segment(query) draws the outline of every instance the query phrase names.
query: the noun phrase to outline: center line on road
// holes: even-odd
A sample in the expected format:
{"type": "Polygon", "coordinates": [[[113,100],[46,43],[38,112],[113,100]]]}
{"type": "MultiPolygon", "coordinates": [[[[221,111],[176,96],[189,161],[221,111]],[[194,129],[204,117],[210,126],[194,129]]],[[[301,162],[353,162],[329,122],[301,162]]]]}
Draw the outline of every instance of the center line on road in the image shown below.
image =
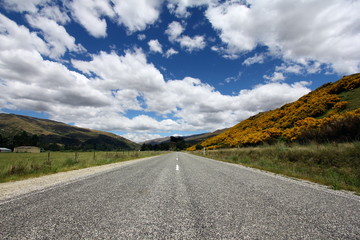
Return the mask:
{"type": "Polygon", "coordinates": [[[177,163],[176,167],[176,171],[179,171],[179,165],[177,163]]]}

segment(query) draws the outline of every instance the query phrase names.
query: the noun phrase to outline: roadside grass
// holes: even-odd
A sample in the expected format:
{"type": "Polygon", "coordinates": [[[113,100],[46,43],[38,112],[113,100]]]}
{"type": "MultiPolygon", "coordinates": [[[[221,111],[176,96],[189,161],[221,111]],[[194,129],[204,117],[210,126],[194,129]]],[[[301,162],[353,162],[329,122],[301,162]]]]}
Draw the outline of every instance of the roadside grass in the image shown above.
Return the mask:
{"type": "Polygon", "coordinates": [[[4,182],[20,180],[60,172],[79,169],[94,166],[96,166],[125,161],[153,156],[162,154],[162,152],[138,151],[126,151],[122,152],[54,152],[32,153],[0,153],[0,183],[4,182]]]}
{"type": "MultiPolygon", "coordinates": [[[[354,143],[330,144],[325,144],[293,145],[289,146],[279,143],[275,145],[249,148],[213,150],[206,151],[205,157],[211,158],[217,160],[239,164],[297,178],[308,180],[329,186],[334,189],[340,190],[341,189],[353,191],[360,195],[360,142],[352,142],[354,143]]],[[[202,151],[192,153],[204,156],[202,151]]]]}

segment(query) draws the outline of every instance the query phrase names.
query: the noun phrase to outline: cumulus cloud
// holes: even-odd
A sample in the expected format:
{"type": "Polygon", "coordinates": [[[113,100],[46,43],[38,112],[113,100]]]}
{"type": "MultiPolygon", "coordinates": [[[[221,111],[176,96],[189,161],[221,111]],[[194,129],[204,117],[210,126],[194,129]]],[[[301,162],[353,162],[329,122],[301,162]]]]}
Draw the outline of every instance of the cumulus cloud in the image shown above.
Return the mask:
{"type": "Polygon", "coordinates": [[[206,6],[214,3],[218,1],[214,0],[168,0],[168,4],[167,6],[170,11],[178,17],[182,18],[186,18],[190,16],[190,13],[186,10],[189,8],[202,6],[206,6]]]}
{"type": "Polygon", "coordinates": [[[190,52],[195,51],[201,50],[201,49],[205,48],[206,44],[205,39],[204,41],[204,36],[201,36],[197,35],[192,38],[188,36],[183,36],[177,40],[182,48],[183,48],[190,52]]]}
{"type": "Polygon", "coordinates": [[[64,10],[59,10],[61,9],[57,6],[47,6],[49,5],[45,6],[40,10],[38,14],[43,17],[56,21],[58,23],[63,25],[71,21],[70,17],[67,14],[64,10]]]}
{"type": "Polygon", "coordinates": [[[141,41],[146,39],[146,35],[144,34],[138,34],[137,36],[138,40],[140,40],[141,41]]]}
{"type": "Polygon", "coordinates": [[[263,0],[255,0],[246,5],[242,4],[243,1],[229,1],[211,6],[207,9],[206,14],[214,29],[218,30],[222,41],[227,45],[227,51],[231,53],[241,53],[253,50],[259,45],[267,46],[272,56],[279,56],[285,60],[301,63],[305,66],[307,62],[316,62],[330,66],[337,73],[352,73],[360,71],[359,58],[360,45],[355,43],[360,42],[359,28],[360,16],[360,1],[341,1],[332,0],[326,1],[319,1],[315,0],[296,2],[284,0],[271,1],[263,0]]]}
{"type": "Polygon", "coordinates": [[[139,143],[149,140],[160,138],[163,137],[159,134],[141,133],[126,133],[128,134],[123,134],[122,137],[133,141],[139,143]]]}
{"type": "Polygon", "coordinates": [[[31,15],[26,15],[26,19],[33,27],[41,30],[44,37],[47,42],[51,46],[49,50],[49,56],[55,58],[62,56],[67,50],[76,52],[85,51],[85,49],[80,45],[75,43],[75,38],[69,35],[64,27],[60,25],[53,20],[43,17],[31,15]]]}
{"type": "Polygon", "coordinates": [[[103,52],[92,56],[92,60],[90,61],[73,60],[72,63],[74,67],[86,74],[91,75],[93,72],[96,76],[93,80],[94,84],[100,88],[105,89],[132,89],[140,91],[162,91],[164,87],[164,80],[162,74],[155,68],[153,64],[148,63],[145,55],[141,49],[136,49],[132,51],[126,51],[125,56],[120,56],[113,52],[109,53],[103,52]]]}
{"type": "Polygon", "coordinates": [[[129,32],[132,33],[136,31],[140,31],[145,29],[147,25],[152,24],[158,19],[160,12],[160,8],[163,1],[161,0],[111,0],[114,5],[114,10],[117,14],[118,22],[126,26],[129,32]]]}
{"type": "Polygon", "coordinates": [[[11,10],[21,12],[29,12],[34,13],[38,11],[38,6],[47,3],[52,2],[49,0],[25,0],[27,1],[21,0],[3,0],[2,2],[4,3],[4,7],[11,10]]]}
{"type": "Polygon", "coordinates": [[[106,28],[107,30],[107,25],[106,21],[104,17],[114,17],[115,13],[111,5],[108,0],[75,0],[69,3],[69,7],[71,10],[73,16],[89,33],[91,35],[95,37],[104,37],[107,35],[106,28]]]}
{"type": "Polygon", "coordinates": [[[163,52],[162,47],[162,46],[157,39],[155,40],[150,40],[148,43],[150,50],[150,51],[155,53],[158,52],[156,53],[161,53],[163,52]]]}
{"type": "Polygon", "coordinates": [[[167,50],[165,54],[165,57],[168,58],[172,56],[173,55],[178,54],[178,51],[174,50],[176,49],[171,48],[167,50]]]}
{"type": "Polygon", "coordinates": [[[201,49],[205,48],[206,44],[204,36],[197,35],[193,37],[188,36],[186,35],[182,35],[185,29],[184,28],[181,23],[174,21],[168,25],[168,27],[165,32],[168,35],[169,41],[174,42],[178,42],[182,48],[189,52],[201,50],[201,49]]]}
{"type": "Polygon", "coordinates": [[[121,25],[125,26],[129,34],[131,34],[137,31],[145,30],[147,26],[153,24],[158,20],[160,14],[160,10],[163,0],[74,0],[68,4],[75,19],[94,37],[107,37],[107,25],[106,18],[121,25]]]}
{"type": "Polygon", "coordinates": [[[239,94],[240,108],[254,113],[259,112],[265,111],[276,108],[286,103],[291,102],[296,100],[300,97],[306,94],[311,91],[306,87],[311,83],[304,81],[292,84],[273,82],[274,83],[261,84],[256,86],[252,89],[245,90],[241,90],[239,94]]]}
{"type": "Polygon", "coordinates": [[[82,106],[103,107],[110,104],[110,99],[99,91],[89,85],[85,77],[75,72],[69,71],[64,65],[43,59],[36,51],[20,50],[2,50],[0,56],[0,73],[2,97],[7,98],[8,108],[30,109],[34,111],[48,111],[51,113],[53,108],[59,105],[77,108],[82,106]]]}
{"type": "Polygon", "coordinates": [[[248,66],[252,65],[256,63],[264,63],[265,57],[266,57],[265,54],[256,54],[252,57],[250,57],[244,60],[242,64],[248,66]]]}
{"type": "Polygon", "coordinates": [[[172,21],[168,26],[168,27],[165,32],[168,36],[170,41],[174,42],[177,38],[178,39],[183,32],[184,31],[184,27],[178,22],[176,21],[172,21]]]}
{"type": "Polygon", "coordinates": [[[35,50],[44,55],[53,58],[58,58],[64,55],[66,51],[79,52],[84,52],[86,51],[81,44],[76,44],[74,37],[70,36],[62,24],[69,23],[70,19],[66,12],[58,6],[48,5],[51,1],[34,1],[6,1],[4,6],[8,9],[20,12],[26,12],[25,17],[26,20],[32,28],[42,30],[38,33],[32,32],[24,26],[19,26],[13,21],[3,15],[0,15],[1,35],[5,48],[10,49],[20,49],[35,50]]]}
{"type": "Polygon", "coordinates": [[[1,44],[0,46],[0,50],[9,50],[13,49],[15,50],[20,49],[32,51],[33,50],[45,55],[49,55],[50,53],[47,45],[37,34],[32,32],[26,27],[18,25],[13,21],[0,13],[0,40],[1,44]]]}
{"type": "Polygon", "coordinates": [[[276,82],[285,80],[285,77],[282,72],[274,72],[273,74],[269,76],[270,75],[264,75],[263,78],[268,80],[272,82],[276,82]]]}

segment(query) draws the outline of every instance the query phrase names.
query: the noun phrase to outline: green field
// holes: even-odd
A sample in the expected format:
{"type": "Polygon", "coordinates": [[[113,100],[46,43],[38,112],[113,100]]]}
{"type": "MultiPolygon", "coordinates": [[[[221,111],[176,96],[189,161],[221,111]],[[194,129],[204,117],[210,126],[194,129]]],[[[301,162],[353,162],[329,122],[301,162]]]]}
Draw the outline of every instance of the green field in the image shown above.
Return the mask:
{"type": "Polygon", "coordinates": [[[54,152],[32,153],[0,153],[0,182],[14,181],[53,173],[60,172],[101,165],[147,157],[153,156],[161,154],[161,152],[131,151],[126,151],[122,152],[54,152]]]}
{"type": "MultiPolygon", "coordinates": [[[[205,157],[228,162],[235,163],[297,178],[308,180],[330,186],[334,189],[343,189],[353,191],[360,193],[360,142],[335,144],[320,144],[298,145],[294,144],[290,146],[285,145],[280,143],[272,146],[267,145],[259,147],[233,149],[213,150],[206,151],[205,157]]],[[[202,150],[194,153],[200,155],[204,155],[202,150]]]]}

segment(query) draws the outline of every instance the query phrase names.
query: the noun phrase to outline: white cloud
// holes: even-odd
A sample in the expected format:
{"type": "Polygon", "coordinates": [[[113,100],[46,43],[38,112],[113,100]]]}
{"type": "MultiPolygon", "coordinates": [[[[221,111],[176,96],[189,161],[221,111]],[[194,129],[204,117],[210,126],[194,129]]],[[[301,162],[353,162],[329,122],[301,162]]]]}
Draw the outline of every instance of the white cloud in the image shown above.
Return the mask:
{"type": "Polygon", "coordinates": [[[43,17],[45,17],[49,19],[51,19],[61,24],[64,24],[70,22],[70,17],[69,17],[64,9],[60,10],[59,6],[58,6],[51,4],[52,0],[25,0],[27,1],[21,0],[2,0],[6,9],[19,12],[24,12],[32,14],[38,14],[43,17]]]}
{"type": "Polygon", "coordinates": [[[201,36],[197,35],[192,38],[188,36],[183,36],[177,40],[180,44],[180,46],[190,52],[195,51],[201,50],[206,47],[206,43],[204,39],[204,36],[201,36]]]}
{"type": "Polygon", "coordinates": [[[285,77],[282,72],[274,72],[272,76],[264,75],[263,78],[268,80],[272,82],[277,82],[285,80],[285,77]]]}
{"type": "Polygon", "coordinates": [[[136,49],[133,51],[127,51],[124,56],[120,56],[113,52],[109,53],[101,52],[97,55],[93,55],[91,61],[87,61],[73,60],[72,62],[73,66],[86,74],[94,73],[97,77],[93,79],[94,83],[100,88],[109,90],[114,89],[131,89],[144,92],[149,91],[162,91],[164,87],[164,80],[162,75],[153,65],[148,63],[145,55],[142,50],[136,49]]]}
{"type": "Polygon", "coordinates": [[[72,14],[77,21],[94,37],[107,37],[107,29],[106,16],[110,20],[116,22],[125,26],[129,34],[139,31],[145,30],[147,26],[153,24],[158,20],[162,3],[162,0],[74,0],[68,4],[70,9],[72,10],[72,14]]]}
{"type": "Polygon", "coordinates": [[[43,5],[46,3],[50,2],[50,0],[24,0],[4,0],[2,1],[4,4],[5,8],[15,11],[22,12],[29,12],[34,13],[38,11],[38,7],[39,5],[43,5]]]}
{"type": "Polygon", "coordinates": [[[206,44],[204,36],[197,35],[193,37],[190,37],[186,35],[181,36],[185,29],[184,28],[179,22],[173,21],[173,22],[169,24],[167,30],[164,32],[168,35],[169,41],[174,42],[178,42],[182,48],[186,49],[185,50],[190,52],[200,50],[204,48],[205,48],[206,44]]]}
{"type": "Polygon", "coordinates": [[[56,21],[58,23],[63,25],[71,21],[70,17],[67,14],[64,10],[59,10],[61,9],[57,6],[45,6],[39,11],[40,16],[45,17],[52,20],[56,21]]]}
{"type": "Polygon", "coordinates": [[[76,52],[85,51],[85,49],[80,45],[75,43],[75,38],[69,35],[64,27],[59,25],[53,20],[48,19],[48,18],[31,15],[26,15],[27,21],[35,28],[42,30],[45,40],[49,43],[50,47],[50,52],[49,56],[55,58],[61,57],[67,50],[76,52]]]}
{"type": "Polygon", "coordinates": [[[137,36],[138,40],[140,40],[141,41],[146,39],[146,35],[144,34],[138,34],[137,36]]]}
{"type": "Polygon", "coordinates": [[[76,108],[85,106],[96,107],[104,107],[111,103],[110,98],[90,85],[88,81],[84,76],[68,70],[64,65],[43,59],[36,51],[20,50],[2,50],[0,56],[0,73],[2,98],[6,98],[9,108],[22,109],[27,109],[35,111],[46,111],[52,114],[53,109],[62,106],[67,106],[67,108],[76,108]]]}
{"type": "Polygon", "coordinates": [[[293,63],[283,63],[279,66],[276,66],[275,70],[279,72],[279,71],[283,72],[288,73],[300,74],[305,70],[304,67],[299,64],[293,63]]]}
{"type": "Polygon", "coordinates": [[[159,16],[160,12],[160,8],[163,1],[161,0],[111,0],[114,5],[114,10],[117,14],[119,24],[120,23],[127,27],[128,31],[131,33],[138,31],[144,30],[148,25],[155,23],[159,16]]]}
{"type": "Polygon", "coordinates": [[[292,84],[274,82],[255,86],[252,90],[241,90],[239,94],[239,108],[245,111],[251,111],[252,113],[265,111],[279,107],[286,103],[292,102],[311,91],[306,87],[311,83],[303,81],[292,84]]]}
{"type": "Polygon", "coordinates": [[[249,66],[256,63],[263,63],[265,59],[266,56],[263,54],[256,54],[252,57],[250,57],[244,60],[242,64],[248,66],[249,66]]]}
{"type": "Polygon", "coordinates": [[[272,1],[262,0],[254,0],[243,6],[242,1],[229,1],[216,5],[210,6],[206,12],[207,17],[215,29],[219,31],[220,37],[227,46],[227,51],[231,53],[241,53],[254,50],[257,45],[266,45],[273,56],[279,56],[286,61],[301,63],[305,66],[309,62],[318,62],[319,66],[325,64],[333,68],[336,73],[352,73],[360,71],[360,56],[356,53],[360,52],[360,38],[359,30],[360,14],[360,2],[347,0],[343,1],[332,0],[320,1],[313,0],[297,2],[295,6],[293,1],[281,0],[272,1]]]}
{"type": "Polygon", "coordinates": [[[239,54],[235,51],[231,51],[228,49],[222,46],[212,46],[211,49],[212,51],[216,52],[224,57],[224,58],[234,60],[239,58],[239,54]]]}
{"type": "Polygon", "coordinates": [[[213,3],[217,2],[217,0],[168,0],[168,9],[178,17],[180,17],[185,18],[190,16],[190,14],[187,10],[187,8],[189,8],[209,5],[213,3]]]}
{"type": "Polygon", "coordinates": [[[250,9],[244,5],[231,1],[219,5],[215,7],[211,7],[207,10],[206,15],[209,20],[214,28],[220,31],[220,36],[223,42],[227,43],[229,51],[239,52],[253,50],[256,46],[256,38],[253,37],[256,30],[254,27],[256,27],[252,18],[250,9]]]}
{"type": "Polygon", "coordinates": [[[149,140],[160,138],[163,137],[159,134],[141,133],[126,133],[128,134],[123,134],[122,137],[133,141],[139,143],[149,140]]]}
{"type": "Polygon", "coordinates": [[[242,72],[239,72],[236,76],[228,77],[224,80],[225,83],[236,82],[241,78],[242,74],[242,72]]]}
{"type": "Polygon", "coordinates": [[[173,55],[178,54],[178,51],[174,50],[176,49],[171,48],[167,50],[165,54],[165,57],[168,58],[172,56],[173,55]]]}
{"type": "Polygon", "coordinates": [[[170,41],[174,42],[177,38],[178,39],[183,32],[184,30],[184,28],[179,22],[173,21],[168,26],[167,30],[165,32],[168,36],[170,41]]]}
{"type": "Polygon", "coordinates": [[[150,51],[155,53],[158,52],[156,53],[161,53],[163,52],[162,47],[162,46],[157,39],[155,40],[150,40],[148,43],[150,50],[150,51]]]}
{"type": "Polygon", "coordinates": [[[74,0],[68,4],[72,12],[73,17],[89,32],[89,34],[95,37],[106,37],[107,33],[106,31],[107,27],[106,21],[103,17],[114,17],[115,14],[108,0],[74,0]]]}
{"type": "Polygon", "coordinates": [[[28,28],[21,26],[17,25],[16,23],[0,13],[0,50],[15,50],[19,49],[32,51],[33,50],[37,51],[42,54],[47,55],[51,54],[47,45],[36,33],[30,32],[28,28]]]}

